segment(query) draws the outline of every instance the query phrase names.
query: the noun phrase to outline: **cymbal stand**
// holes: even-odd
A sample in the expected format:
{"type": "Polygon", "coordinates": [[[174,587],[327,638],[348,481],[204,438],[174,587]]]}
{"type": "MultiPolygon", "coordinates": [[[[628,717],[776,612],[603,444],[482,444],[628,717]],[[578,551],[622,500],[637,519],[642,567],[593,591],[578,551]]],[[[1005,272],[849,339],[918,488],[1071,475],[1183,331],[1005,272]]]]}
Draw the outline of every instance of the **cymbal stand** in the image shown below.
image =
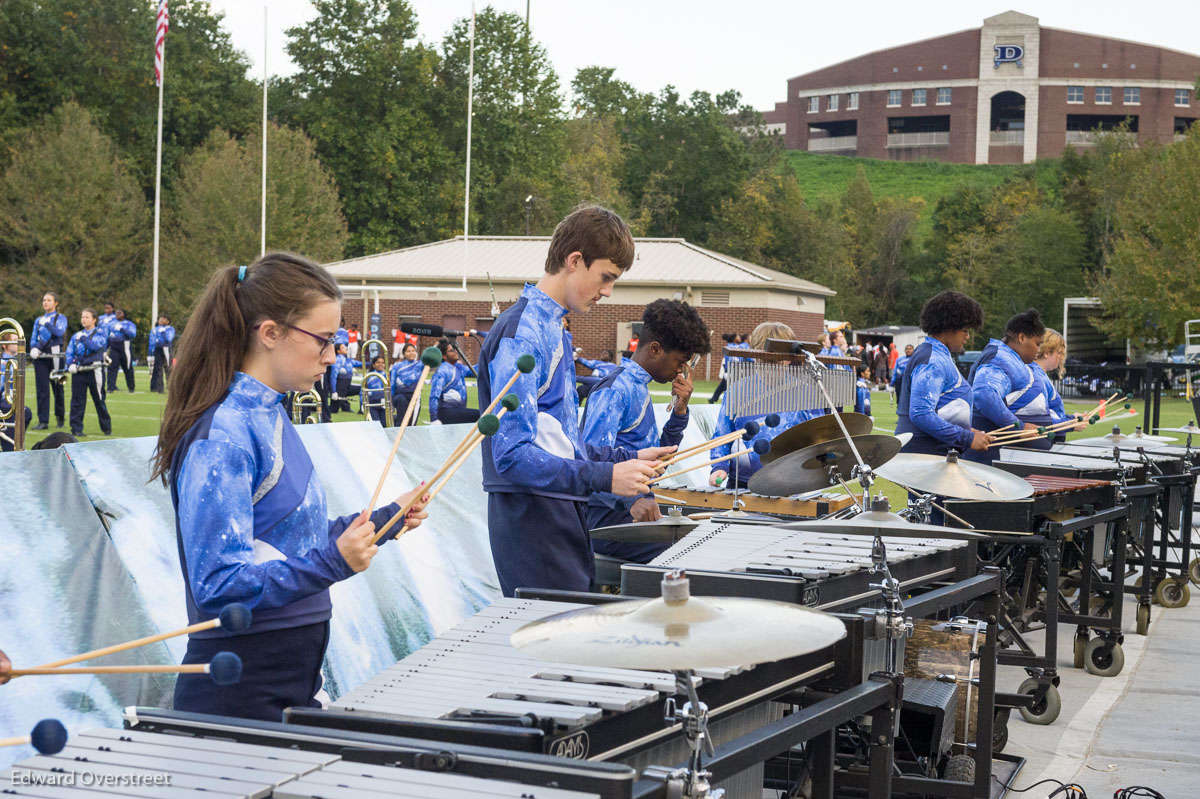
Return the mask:
{"type": "Polygon", "coordinates": [[[913,620],[905,616],[900,583],[891,574],[888,566],[886,548],[881,535],[876,531],[872,547],[872,562],[871,573],[883,575],[880,583],[872,583],[869,587],[880,591],[887,607],[874,613],[877,624],[882,624],[886,640],[886,669],[889,674],[898,674],[899,644],[900,639],[910,637],[913,631],[913,620]]]}
{"type": "Polygon", "coordinates": [[[668,796],[678,796],[682,799],[724,799],[725,789],[713,789],[709,781],[711,774],[702,768],[702,753],[710,757],[714,756],[714,746],[708,732],[708,708],[698,697],[693,673],[689,670],[674,671],[677,694],[687,696],[687,701],[679,708],[674,697],[666,699],[664,711],[664,720],[668,725],[680,724],[691,754],[688,766],[671,772],[668,777],[668,796]]]}
{"type": "MultiPolygon", "coordinates": [[[[863,459],[854,441],[832,401],[824,382],[823,376],[828,367],[820,362],[812,352],[802,350],[809,373],[824,397],[829,413],[833,416],[857,463],[851,471],[851,477],[858,480],[862,488],[862,508],[869,508],[871,486],[874,481],[874,474],[872,469],[863,459]]],[[[831,478],[835,472],[830,471],[831,478]]],[[[835,468],[831,465],[827,469],[835,468]]],[[[832,478],[831,483],[835,482],[832,478]]]]}

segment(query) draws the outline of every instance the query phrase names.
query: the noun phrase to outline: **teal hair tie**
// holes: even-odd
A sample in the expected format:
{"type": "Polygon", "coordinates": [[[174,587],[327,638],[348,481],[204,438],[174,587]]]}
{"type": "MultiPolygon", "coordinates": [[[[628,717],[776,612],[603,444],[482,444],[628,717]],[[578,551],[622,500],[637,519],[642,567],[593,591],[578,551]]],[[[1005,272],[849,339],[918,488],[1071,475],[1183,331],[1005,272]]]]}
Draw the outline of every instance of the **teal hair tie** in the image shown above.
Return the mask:
{"type": "Polygon", "coordinates": [[[243,282],[247,272],[247,266],[242,264],[239,268],[237,280],[239,284],[243,282]]]}

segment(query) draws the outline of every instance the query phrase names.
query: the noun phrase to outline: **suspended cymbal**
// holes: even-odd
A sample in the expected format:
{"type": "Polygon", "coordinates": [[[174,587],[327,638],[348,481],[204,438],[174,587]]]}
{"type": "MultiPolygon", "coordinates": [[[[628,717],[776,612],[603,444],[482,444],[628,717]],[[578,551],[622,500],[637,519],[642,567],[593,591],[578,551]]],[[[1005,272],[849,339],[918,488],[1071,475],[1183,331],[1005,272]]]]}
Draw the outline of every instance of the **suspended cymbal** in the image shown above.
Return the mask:
{"type": "Polygon", "coordinates": [[[1188,424],[1180,427],[1172,428],[1157,428],[1155,432],[1175,432],[1185,434],[1200,434],[1200,426],[1197,426],[1194,421],[1189,421],[1188,424]]]}
{"type": "MultiPolygon", "coordinates": [[[[791,453],[757,471],[749,480],[748,487],[752,492],[769,496],[785,496],[829,486],[829,476],[825,470],[827,465],[834,464],[843,480],[850,480],[853,467],[858,465],[849,444],[843,437],[814,444],[791,453]]],[[[864,462],[874,468],[892,459],[900,450],[901,442],[894,437],[885,435],[859,435],[852,438],[864,462]]]]}
{"type": "Polygon", "coordinates": [[[1111,448],[1115,446],[1122,449],[1135,449],[1140,447],[1148,449],[1160,447],[1176,440],[1175,438],[1160,436],[1154,436],[1136,433],[1131,435],[1127,435],[1119,433],[1113,433],[1103,436],[1076,439],[1069,443],[1076,445],[1111,448]]]}
{"type": "Polygon", "coordinates": [[[684,516],[667,515],[655,521],[630,523],[596,528],[590,531],[591,537],[603,540],[639,543],[674,543],[684,536],[700,523],[684,516]]]}
{"type": "MultiPolygon", "coordinates": [[[[770,463],[798,450],[820,443],[844,436],[833,415],[824,415],[806,421],[784,431],[770,441],[770,451],[759,458],[762,463],[770,463]]],[[[851,436],[868,435],[874,427],[871,418],[865,415],[856,413],[841,413],[840,417],[851,436]]]]}
{"type": "Polygon", "coordinates": [[[877,474],[897,484],[919,491],[958,499],[981,500],[1009,500],[1030,497],[1034,492],[1032,486],[1020,477],[990,466],[962,460],[957,457],[910,453],[902,453],[876,470],[877,474]]]}
{"type": "Polygon", "coordinates": [[[786,523],[778,526],[784,529],[839,534],[874,535],[922,538],[936,538],[962,540],[973,540],[988,539],[987,535],[976,531],[910,522],[897,514],[886,511],[868,511],[852,517],[840,519],[824,519],[786,523]]]}
{"type": "Polygon", "coordinates": [[[604,604],[558,614],[525,625],[511,636],[512,645],[527,655],[550,661],[605,667],[656,670],[676,670],[744,666],[788,658],[825,648],[846,636],[844,624],[828,614],[793,604],[744,598],[694,597],[670,604],[662,598],[604,604]]]}

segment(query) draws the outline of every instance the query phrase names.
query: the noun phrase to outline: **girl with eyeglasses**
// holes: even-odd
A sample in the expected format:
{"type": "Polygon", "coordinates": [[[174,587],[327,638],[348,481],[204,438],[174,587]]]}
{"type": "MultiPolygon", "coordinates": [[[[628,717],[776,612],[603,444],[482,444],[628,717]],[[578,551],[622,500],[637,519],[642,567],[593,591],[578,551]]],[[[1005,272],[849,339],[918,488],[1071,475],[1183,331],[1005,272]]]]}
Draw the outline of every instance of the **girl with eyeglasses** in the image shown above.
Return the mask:
{"type": "MultiPolygon", "coordinates": [[[[399,510],[399,504],[424,488],[416,488],[366,518],[361,514],[329,520],[325,496],[312,462],[281,405],[286,392],[308,390],[335,359],[332,342],[341,314],[341,293],[331,275],[319,265],[290,253],[270,253],[249,267],[228,267],[215,272],[183,332],[151,475],[167,482],[173,500],[189,624],[215,618],[226,604],[238,601],[252,609],[253,625],[236,636],[217,628],[190,635],[183,663],[207,663],[218,650],[234,651],[244,663],[240,683],[218,687],[206,675],[179,675],[173,706],[179,710],[279,721],[284,707],[316,707],[331,616],[329,586],[367,568],[379,547],[372,543],[375,529],[399,510]]],[[[424,496],[407,518],[413,527],[426,517],[424,496]]]]}

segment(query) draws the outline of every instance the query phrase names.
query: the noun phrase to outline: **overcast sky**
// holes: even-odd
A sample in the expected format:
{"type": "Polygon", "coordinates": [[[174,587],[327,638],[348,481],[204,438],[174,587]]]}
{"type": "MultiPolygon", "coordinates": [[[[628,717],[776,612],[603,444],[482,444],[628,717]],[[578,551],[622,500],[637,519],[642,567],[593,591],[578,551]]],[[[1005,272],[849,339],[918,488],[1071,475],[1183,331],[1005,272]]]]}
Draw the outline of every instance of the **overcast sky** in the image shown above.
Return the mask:
{"type": "MultiPolygon", "coordinates": [[[[617,76],[643,91],[655,92],[671,83],[685,95],[698,89],[716,93],[732,88],[740,92],[745,101],[764,111],[785,98],[787,78],[871,51],[979,26],[984,18],[1011,9],[1037,17],[1044,26],[1133,40],[1189,52],[1200,52],[1200,3],[1193,0],[1091,0],[1031,0],[1022,5],[933,0],[919,2],[758,0],[529,0],[532,33],[548,51],[565,91],[578,68],[591,65],[614,66],[617,76]]],[[[263,0],[211,0],[214,8],[223,11],[235,45],[250,56],[254,78],[263,74],[263,0]]],[[[271,75],[285,75],[294,70],[286,55],[284,30],[313,18],[314,10],[309,0],[268,0],[267,61],[271,75]]],[[[470,15],[471,0],[410,0],[419,20],[421,38],[438,45],[455,18],[470,15]]],[[[527,0],[493,0],[492,7],[525,15],[527,0]]]]}

